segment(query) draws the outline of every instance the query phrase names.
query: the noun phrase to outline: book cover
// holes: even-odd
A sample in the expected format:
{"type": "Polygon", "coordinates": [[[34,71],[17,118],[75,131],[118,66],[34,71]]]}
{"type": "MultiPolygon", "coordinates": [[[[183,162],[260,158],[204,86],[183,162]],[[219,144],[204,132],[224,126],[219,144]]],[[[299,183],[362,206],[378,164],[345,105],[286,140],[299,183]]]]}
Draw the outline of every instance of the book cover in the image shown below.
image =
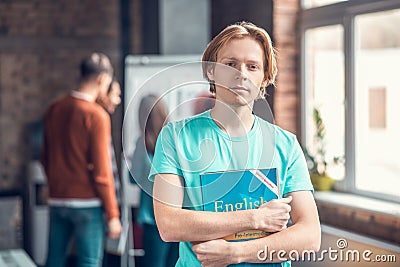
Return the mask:
{"type": "MultiPolygon", "coordinates": [[[[204,173],[200,176],[202,189],[203,211],[221,212],[225,212],[249,209],[254,209],[271,200],[280,198],[279,181],[278,171],[275,167],[270,169],[252,169],[233,171],[228,171],[204,173]]],[[[255,230],[249,229],[249,230],[233,234],[224,238],[226,240],[232,242],[239,242],[264,237],[270,234],[260,230],[255,230]]],[[[281,263],[267,263],[263,264],[255,263],[241,263],[234,266],[281,266],[281,263]]]]}
{"type": "MultiPolygon", "coordinates": [[[[269,169],[253,169],[234,171],[228,171],[207,173],[201,174],[201,179],[203,206],[203,211],[225,212],[250,209],[254,209],[271,200],[279,198],[279,181],[276,167],[269,169]]],[[[269,234],[259,230],[250,230],[230,235],[223,239],[230,241],[243,241],[263,237],[269,234]]]]}

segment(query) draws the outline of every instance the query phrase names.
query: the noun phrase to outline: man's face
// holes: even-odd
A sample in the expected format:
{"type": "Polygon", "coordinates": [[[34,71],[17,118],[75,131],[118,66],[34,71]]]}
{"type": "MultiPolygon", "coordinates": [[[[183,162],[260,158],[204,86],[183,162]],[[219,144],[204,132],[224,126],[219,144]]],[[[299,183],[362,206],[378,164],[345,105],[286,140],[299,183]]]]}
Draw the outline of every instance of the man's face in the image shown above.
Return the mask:
{"type": "Polygon", "coordinates": [[[108,93],[109,88],[111,83],[113,80],[112,76],[110,74],[106,73],[101,73],[97,78],[98,88],[99,92],[98,94],[98,98],[104,98],[108,93]]]}
{"type": "Polygon", "coordinates": [[[223,46],[218,53],[217,58],[217,63],[210,78],[216,82],[216,94],[217,100],[221,101],[228,105],[246,105],[251,104],[259,96],[260,87],[262,87],[266,84],[264,69],[264,52],[260,44],[255,40],[249,37],[239,39],[233,39],[223,46]]]}
{"type": "Polygon", "coordinates": [[[112,81],[111,87],[107,94],[99,97],[97,100],[98,105],[99,104],[111,114],[115,112],[116,107],[121,103],[121,96],[120,98],[121,92],[120,85],[118,82],[114,81],[113,83],[112,81]]]}

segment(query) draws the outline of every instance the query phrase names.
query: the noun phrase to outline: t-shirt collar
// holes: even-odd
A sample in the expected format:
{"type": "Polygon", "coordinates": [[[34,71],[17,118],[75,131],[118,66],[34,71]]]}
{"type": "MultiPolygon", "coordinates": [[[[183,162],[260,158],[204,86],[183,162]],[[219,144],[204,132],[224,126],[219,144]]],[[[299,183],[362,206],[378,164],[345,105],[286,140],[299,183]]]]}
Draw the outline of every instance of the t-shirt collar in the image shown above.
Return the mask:
{"type": "Polygon", "coordinates": [[[94,102],[95,101],[94,97],[89,94],[81,92],[74,90],[71,91],[71,96],[75,97],[76,98],[90,102],[94,102]]]}
{"type": "Polygon", "coordinates": [[[251,129],[247,134],[248,135],[233,137],[229,135],[220,128],[215,122],[211,115],[210,110],[209,110],[205,112],[200,116],[204,116],[209,119],[208,120],[212,127],[221,135],[225,138],[232,141],[237,141],[239,142],[244,141],[248,141],[250,137],[252,137],[258,129],[257,129],[259,126],[258,117],[253,114],[254,120],[254,121],[253,125],[251,129]]]}

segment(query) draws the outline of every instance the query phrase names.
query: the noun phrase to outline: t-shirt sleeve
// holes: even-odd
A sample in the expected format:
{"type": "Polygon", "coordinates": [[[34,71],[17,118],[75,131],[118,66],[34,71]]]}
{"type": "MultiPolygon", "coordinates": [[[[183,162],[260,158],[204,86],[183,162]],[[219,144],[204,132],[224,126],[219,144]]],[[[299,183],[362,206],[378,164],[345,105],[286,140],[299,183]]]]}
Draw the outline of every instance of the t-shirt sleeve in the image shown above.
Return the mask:
{"type": "Polygon", "coordinates": [[[283,195],[285,195],[291,192],[298,191],[312,191],[314,190],[311,182],[305,158],[299,143],[295,137],[292,144],[292,151],[289,157],[288,167],[286,175],[286,179],[285,184],[283,195]]]}
{"type": "Polygon", "coordinates": [[[157,140],[156,145],[155,151],[149,175],[149,180],[154,181],[155,174],[162,174],[160,173],[169,174],[174,174],[182,176],[182,171],[181,171],[176,146],[177,139],[177,135],[174,130],[172,123],[168,123],[162,130],[159,135],[157,140]]]}

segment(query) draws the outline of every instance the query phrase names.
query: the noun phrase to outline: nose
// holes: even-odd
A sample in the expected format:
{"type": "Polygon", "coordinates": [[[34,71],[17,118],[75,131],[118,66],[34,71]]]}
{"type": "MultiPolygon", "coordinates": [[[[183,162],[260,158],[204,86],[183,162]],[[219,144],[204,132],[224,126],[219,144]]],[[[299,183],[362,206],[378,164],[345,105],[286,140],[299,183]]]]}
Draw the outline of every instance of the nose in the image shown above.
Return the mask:
{"type": "Polygon", "coordinates": [[[239,79],[243,80],[247,80],[247,75],[245,74],[246,68],[245,64],[239,64],[236,69],[237,70],[235,74],[235,79],[239,80],[239,79]]]}

